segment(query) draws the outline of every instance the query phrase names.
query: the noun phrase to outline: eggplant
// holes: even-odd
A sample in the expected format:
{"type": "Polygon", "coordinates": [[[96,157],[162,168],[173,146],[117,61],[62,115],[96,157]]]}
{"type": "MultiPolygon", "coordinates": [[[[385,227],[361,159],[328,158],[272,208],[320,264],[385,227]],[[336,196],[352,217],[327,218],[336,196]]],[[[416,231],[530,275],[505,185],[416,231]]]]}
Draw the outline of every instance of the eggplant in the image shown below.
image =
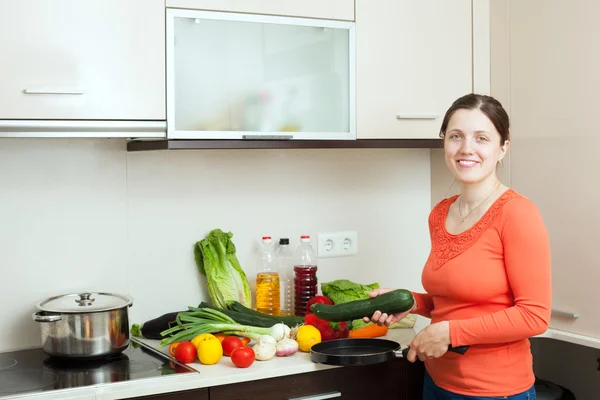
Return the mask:
{"type": "Polygon", "coordinates": [[[185,312],[183,311],[178,311],[165,314],[159,317],[147,321],[141,325],[137,324],[133,324],[131,330],[132,335],[138,337],[142,337],[148,339],[163,339],[161,332],[170,328],[176,323],[176,319],[179,312],[185,312]]]}

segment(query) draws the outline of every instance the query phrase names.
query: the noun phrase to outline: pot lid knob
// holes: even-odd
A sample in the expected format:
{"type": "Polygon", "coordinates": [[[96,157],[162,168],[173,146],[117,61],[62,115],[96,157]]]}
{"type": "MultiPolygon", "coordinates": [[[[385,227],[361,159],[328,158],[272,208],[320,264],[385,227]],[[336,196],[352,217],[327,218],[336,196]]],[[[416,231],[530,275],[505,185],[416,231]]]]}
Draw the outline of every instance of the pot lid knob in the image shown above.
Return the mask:
{"type": "Polygon", "coordinates": [[[78,294],[79,298],[80,299],[74,300],[81,306],[90,306],[95,300],[96,299],[90,298],[92,293],[85,292],[87,293],[82,293],[78,294]]]}

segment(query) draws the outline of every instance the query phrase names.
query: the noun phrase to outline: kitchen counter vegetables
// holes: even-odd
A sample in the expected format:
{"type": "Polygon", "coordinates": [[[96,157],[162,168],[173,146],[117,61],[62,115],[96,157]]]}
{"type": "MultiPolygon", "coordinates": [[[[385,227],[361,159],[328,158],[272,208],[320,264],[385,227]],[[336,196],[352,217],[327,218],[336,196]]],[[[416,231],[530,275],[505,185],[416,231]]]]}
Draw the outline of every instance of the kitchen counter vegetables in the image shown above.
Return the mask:
{"type": "Polygon", "coordinates": [[[227,306],[226,302],[234,300],[248,307],[251,307],[251,292],[247,278],[237,258],[235,245],[231,239],[233,235],[230,231],[226,233],[219,229],[214,229],[202,240],[197,242],[194,247],[194,253],[197,266],[200,272],[206,276],[209,295],[215,307],[225,309],[227,306]]]}

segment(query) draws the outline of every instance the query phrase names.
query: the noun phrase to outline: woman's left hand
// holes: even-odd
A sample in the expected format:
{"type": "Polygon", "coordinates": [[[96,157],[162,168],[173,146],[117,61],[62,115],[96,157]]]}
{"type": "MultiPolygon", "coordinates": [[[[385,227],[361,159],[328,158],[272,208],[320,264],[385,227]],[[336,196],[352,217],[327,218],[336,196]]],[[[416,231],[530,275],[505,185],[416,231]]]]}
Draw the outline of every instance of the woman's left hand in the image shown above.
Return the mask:
{"type": "Polygon", "coordinates": [[[406,358],[411,362],[415,362],[418,357],[422,362],[427,359],[438,358],[442,356],[446,353],[451,342],[450,337],[449,321],[442,321],[442,322],[431,324],[416,335],[409,345],[410,349],[406,358]]]}

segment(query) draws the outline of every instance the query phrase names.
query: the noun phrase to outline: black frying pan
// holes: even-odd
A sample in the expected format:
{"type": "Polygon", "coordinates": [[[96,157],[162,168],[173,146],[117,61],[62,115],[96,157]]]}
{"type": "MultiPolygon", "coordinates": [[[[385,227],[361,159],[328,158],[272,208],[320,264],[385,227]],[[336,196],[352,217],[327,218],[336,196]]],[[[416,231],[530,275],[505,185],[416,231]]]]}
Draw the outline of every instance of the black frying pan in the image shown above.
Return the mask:
{"type": "MultiPolygon", "coordinates": [[[[400,344],[394,341],[382,339],[370,338],[348,338],[327,341],[316,344],[311,347],[311,360],[316,363],[350,366],[357,365],[368,365],[386,362],[395,358],[406,358],[409,348],[407,347],[401,350],[400,344]]],[[[469,346],[461,346],[459,347],[449,347],[449,350],[463,355],[467,350],[469,346]]]]}

